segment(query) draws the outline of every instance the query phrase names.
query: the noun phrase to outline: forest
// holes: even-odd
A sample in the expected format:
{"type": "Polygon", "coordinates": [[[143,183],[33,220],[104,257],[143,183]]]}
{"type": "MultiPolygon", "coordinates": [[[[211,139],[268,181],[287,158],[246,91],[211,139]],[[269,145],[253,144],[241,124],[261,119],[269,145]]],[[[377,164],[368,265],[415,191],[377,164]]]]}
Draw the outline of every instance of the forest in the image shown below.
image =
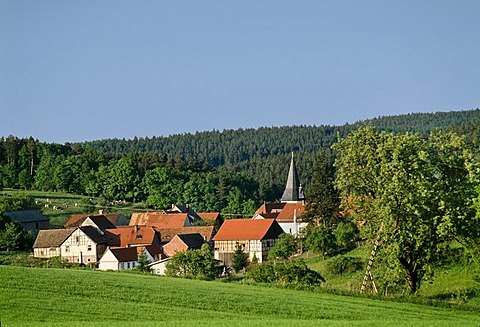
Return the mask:
{"type": "Polygon", "coordinates": [[[25,138],[10,136],[0,139],[0,187],[48,191],[54,190],[101,197],[107,201],[122,200],[145,203],[150,209],[166,209],[173,203],[188,203],[198,211],[220,211],[228,216],[249,216],[260,203],[278,200],[283,190],[288,169],[290,153],[294,151],[298,172],[308,198],[313,166],[318,152],[325,151],[327,166],[333,171],[335,155],[330,146],[362,126],[372,126],[378,130],[399,134],[412,131],[425,138],[434,131],[451,131],[464,136],[471,147],[477,148],[480,128],[480,109],[475,110],[414,114],[380,117],[370,120],[339,126],[292,126],[200,132],[193,134],[172,135],[167,137],[135,138],[131,140],[110,139],[79,143],[58,144],[41,142],[33,137],[25,138]]]}

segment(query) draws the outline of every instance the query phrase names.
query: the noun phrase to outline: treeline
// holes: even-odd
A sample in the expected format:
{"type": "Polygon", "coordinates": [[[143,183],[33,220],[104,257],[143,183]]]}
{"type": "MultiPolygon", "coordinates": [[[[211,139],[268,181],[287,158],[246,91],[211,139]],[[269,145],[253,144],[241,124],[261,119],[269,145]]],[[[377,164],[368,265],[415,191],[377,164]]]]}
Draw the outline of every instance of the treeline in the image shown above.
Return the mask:
{"type": "Polygon", "coordinates": [[[220,211],[233,214],[248,214],[263,201],[274,201],[280,198],[285,184],[291,152],[296,152],[296,162],[300,177],[307,194],[316,153],[321,149],[327,150],[327,162],[330,167],[334,159],[329,146],[360,126],[368,124],[375,126],[379,129],[402,133],[409,130],[424,135],[439,129],[448,130],[467,135],[471,144],[477,144],[480,127],[480,109],[475,110],[429,114],[415,114],[378,118],[368,121],[340,126],[307,126],[273,127],[203,132],[165,137],[137,138],[130,140],[114,139],[63,145],[40,142],[32,137],[20,139],[14,136],[0,139],[0,187],[29,189],[49,191],[55,190],[102,197],[107,201],[117,200],[144,201],[152,208],[159,209],[169,207],[171,203],[189,203],[201,211],[220,211]]]}

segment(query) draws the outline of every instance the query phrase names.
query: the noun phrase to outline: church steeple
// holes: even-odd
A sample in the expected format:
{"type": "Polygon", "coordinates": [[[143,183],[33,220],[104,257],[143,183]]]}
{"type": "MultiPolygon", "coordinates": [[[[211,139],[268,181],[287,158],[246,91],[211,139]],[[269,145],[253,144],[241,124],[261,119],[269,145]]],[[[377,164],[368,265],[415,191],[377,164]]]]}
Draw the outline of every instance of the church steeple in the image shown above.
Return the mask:
{"type": "Polygon", "coordinates": [[[298,202],[304,200],[304,196],[302,188],[299,180],[297,171],[295,166],[294,157],[292,152],[291,162],[286,185],[285,190],[281,199],[281,202],[298,202]]]}

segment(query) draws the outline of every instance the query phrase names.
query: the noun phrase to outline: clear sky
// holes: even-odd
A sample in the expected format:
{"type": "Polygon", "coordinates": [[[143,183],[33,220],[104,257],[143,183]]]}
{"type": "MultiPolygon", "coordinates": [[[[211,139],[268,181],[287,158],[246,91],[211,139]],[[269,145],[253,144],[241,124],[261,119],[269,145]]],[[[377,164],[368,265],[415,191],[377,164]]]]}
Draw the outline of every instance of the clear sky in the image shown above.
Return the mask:
{"type": "Polygon", "coordinates": [[[160,0],[121,1],[0,0],[0,136],[34,137],[42,141],[63,143],[110,138],[148,137],[199,131],[287,125],[340,125],[374,117],[407,113],[464,110],[480,107],[480,1],[426,1],[319,1],[232,1],[164,1],[160,0]]]}

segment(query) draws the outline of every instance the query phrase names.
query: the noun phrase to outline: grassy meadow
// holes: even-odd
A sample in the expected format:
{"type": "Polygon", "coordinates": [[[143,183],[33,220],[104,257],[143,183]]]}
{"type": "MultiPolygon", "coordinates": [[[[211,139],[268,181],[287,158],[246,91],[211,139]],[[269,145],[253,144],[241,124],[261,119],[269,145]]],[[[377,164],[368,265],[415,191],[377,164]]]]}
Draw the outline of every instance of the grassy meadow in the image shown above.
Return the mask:
{"type": "Polygon", "coordinates": [[[205,326],[354,326],[480,326],[480,313],[449,308],[377,300],[372,298],[335,295],[326,293],[275,288],[234,283],[210,282],[162,277],[142,274],[65,269],[50,269],[0,266],[0,318],[2,327],[21,326],[151,326],[159,325],[180,326],[192,325],[205,326]]]}
{"type": "Polygon", "coordinates": [[[106,213],[123,213],[128,219],[133,212],[142,211],[146,210],[143,204],[127,203],[117,204],[98,198],[59,192],[50,192],[34,191],[11,189],[2,189],[0,194],[24,194],[34,197],[37,202],[39,210],[50,218],[50,222],[51,228],[63,228],[64,223],[74,214],[90,214],[97,213],[101,208],[106,213]]]}

